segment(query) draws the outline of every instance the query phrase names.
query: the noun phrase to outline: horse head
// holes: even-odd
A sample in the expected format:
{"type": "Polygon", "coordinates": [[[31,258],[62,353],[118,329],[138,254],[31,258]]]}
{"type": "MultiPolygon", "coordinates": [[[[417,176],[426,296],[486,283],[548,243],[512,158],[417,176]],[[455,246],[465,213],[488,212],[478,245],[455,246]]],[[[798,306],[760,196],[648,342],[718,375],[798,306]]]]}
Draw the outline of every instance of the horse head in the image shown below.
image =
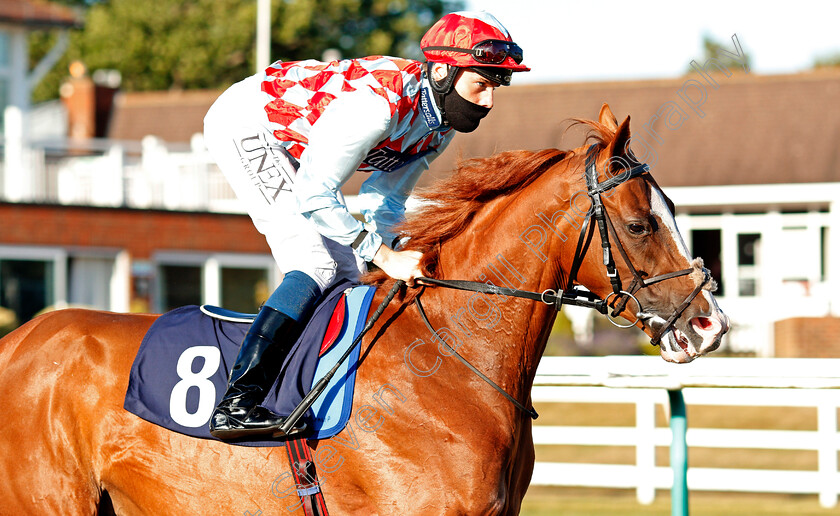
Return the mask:
{"type": "Polygon", "coordinates": [[[729,319],[720,309],[712,293],[716,287],[701,258],[692,258],[675,222],[673,204],[658,185],[645,166],[637,160],[630,149],[631,138],[629,116],[620,124],[605,103],[599,115],[599,123],[585,122],[595,130],[596,145],[576,150],[587,158],[586,166],[591,177],[583,187],[590,200],[589,212],[591,225],[581,230],[580,241],[588,237],[582,233],[587,230],[592,232],[590,246],[596,248],[599,241],[604,252],[589,252],[583,257],[576,280],[608,301],[613,313],[633,322],[650,336],[652,343],[659,344],[662,358],[671,362],[684,363],[719,348],[722,336],[729,330],[729,319]],[[598,220],[599,211],[603,211],[602,220],[598,220]]]}

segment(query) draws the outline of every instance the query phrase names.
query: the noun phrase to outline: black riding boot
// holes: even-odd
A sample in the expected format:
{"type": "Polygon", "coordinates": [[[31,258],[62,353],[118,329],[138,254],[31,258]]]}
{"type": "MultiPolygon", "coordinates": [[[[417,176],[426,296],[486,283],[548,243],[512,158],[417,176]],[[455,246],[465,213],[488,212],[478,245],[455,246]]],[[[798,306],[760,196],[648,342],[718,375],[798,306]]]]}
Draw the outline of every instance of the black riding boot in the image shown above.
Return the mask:
{"type": "MultiPolygon", "coordinates": [[[[259,405],[264,399],[268,390],[277,378],[284,360],[300,333],[300,325],[293,319],[279,311],[263,305],[244,339],[234,365],[231,371],[227,390],[211,416],[210,425],[210,434],[219,439],[234,439],[264,436],[279,437],[286,435],[279,430],[284,418],[259,405]]],[[[288,434],[299,433],[306,429],[304,424],[288,434]]]]}

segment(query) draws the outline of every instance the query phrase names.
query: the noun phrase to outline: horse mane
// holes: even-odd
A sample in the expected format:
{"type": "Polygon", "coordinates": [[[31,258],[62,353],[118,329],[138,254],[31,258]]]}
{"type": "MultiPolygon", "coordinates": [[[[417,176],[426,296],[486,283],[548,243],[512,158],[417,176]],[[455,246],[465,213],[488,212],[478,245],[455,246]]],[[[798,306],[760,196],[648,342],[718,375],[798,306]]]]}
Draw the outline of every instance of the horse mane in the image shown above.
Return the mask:
{"type": "MultiPolygon", "coordinates": [[[[429,188],[416,190],[415,195],[422,206],[409,215],[404,222],[397,227],[398,234],[411,237],[401,250],[413,250],[422,252],[421,267],[427,277],[437,277],[437,267],[441,244],[461,234],[468,226],[478,211],[489,201],[521,191],[554,165],[575,155],[575,151],[552,149],[535,151],[518,150],[501,152],[489,157],[469,159],[458,163],[452,175],[437,182],[429,188]]],[[[589,126],[585,141],[594,140],[599,147],[607,146],[616,134],[608,128],[597,122],[574,118],[569,128],[579,125],[589,126]]],[[[390,284],[389,277],[381,270],[375,269],[361,278],[364,283],[377,285],[390,284]]]]}

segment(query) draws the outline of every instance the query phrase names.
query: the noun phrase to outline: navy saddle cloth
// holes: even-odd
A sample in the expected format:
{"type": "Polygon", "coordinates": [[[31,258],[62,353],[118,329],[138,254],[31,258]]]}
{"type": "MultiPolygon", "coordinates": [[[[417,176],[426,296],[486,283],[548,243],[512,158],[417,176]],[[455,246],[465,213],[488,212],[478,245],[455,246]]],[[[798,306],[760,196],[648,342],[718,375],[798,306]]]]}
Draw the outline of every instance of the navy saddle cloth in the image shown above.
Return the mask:
{"type": "MultiPolygon", "coordinates": [[[[251,323],[222,320],[206,315],[195,305],[177,308],[159,317],[146,334],[132,366],[124,408],[142,418],[171,430],[195,437],[213,439],[208,428],[211,413],[225,392],[230,369],[234,364],[241,342],[251,323]]],[[[332,368],[364,326],[375,288],[344,283],[331,290],[315,310],[307,326],[285,360],[281,372],[262,405],[280,415],[288,415],[326,372],[332,368]]],[[[326,390],[302,419],[310,429],[309,439],[321,439],[333,436],[342,430],[350,416],[356,367],[360,350],[358,345],[330,382],[326,390]]],[[[242,441],[235,443],[253,446],[283,446],[283,440],[242,441]]]]}

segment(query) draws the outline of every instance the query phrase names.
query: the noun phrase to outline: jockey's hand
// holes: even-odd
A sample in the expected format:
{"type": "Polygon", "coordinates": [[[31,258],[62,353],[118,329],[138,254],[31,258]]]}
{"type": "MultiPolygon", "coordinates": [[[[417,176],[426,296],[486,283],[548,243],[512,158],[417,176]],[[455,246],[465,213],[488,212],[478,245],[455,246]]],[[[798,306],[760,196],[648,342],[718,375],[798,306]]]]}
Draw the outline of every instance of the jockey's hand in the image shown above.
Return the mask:
{"type": "Polygon", "coordinates": [[[422,253],[415,251],[395,251],[382,244],[377,251],[372,262],[385,272],[391,278],[405,281],[408,286],[413,286],[415,278],[424,276],[419,265],[419,261],[422,257],[422,253]]]}

